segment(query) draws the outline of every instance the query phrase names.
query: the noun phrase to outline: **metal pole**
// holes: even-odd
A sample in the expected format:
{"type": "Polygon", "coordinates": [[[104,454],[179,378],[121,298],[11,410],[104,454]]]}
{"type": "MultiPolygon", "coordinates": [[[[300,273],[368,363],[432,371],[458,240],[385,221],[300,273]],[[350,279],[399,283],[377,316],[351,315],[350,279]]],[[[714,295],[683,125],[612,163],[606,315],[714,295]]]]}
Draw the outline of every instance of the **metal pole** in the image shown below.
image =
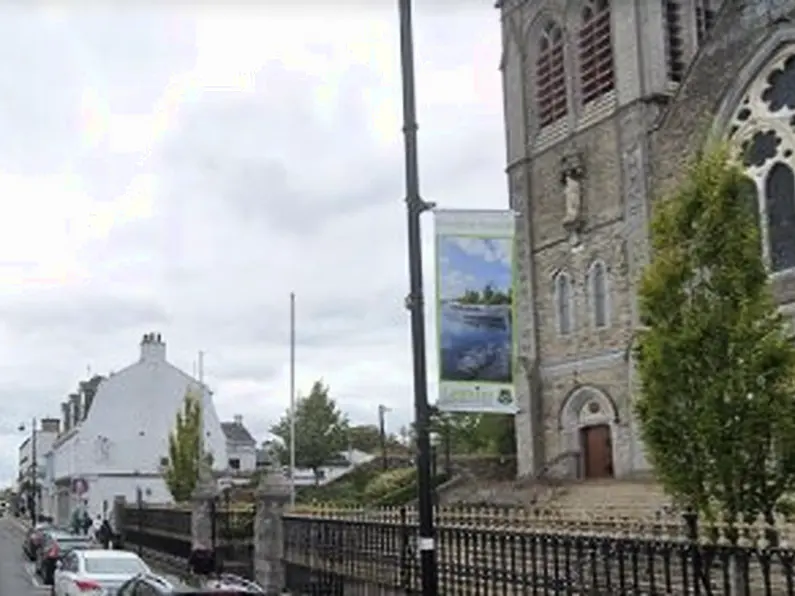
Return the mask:
{"type": "Polygon", "coordinates": [[[438,584],[433,510],[429,432],[429,408],[427,396],[427,380],[424,320],[424,309],[420,217],[422,212],[433,207],[421,198],[419,188],[416,109],[411,5],[410,0],[398,0],[400,23],[400,46],[403,92],[403,103],[406,201],[407,209],[409,270],[410,274],[410,293],[406,303],[411,313],[411,324],[417,449],[419,532],[418,546],[420,553],[422,594],[426,596],[437,596],[438,584]]]}
{"type": "Polygon", "coordinates": [[[445,467],[445,481],[450,481],[452,474],[452,449],[449,422],[446,422],[444,431],[445,467]]]}
{"type": "Polygon", "coordinates": [[[385,416],[387,410],[386,406],[380,404],[378,408],[379,424],[379,436],[382,459],[382,468],[385,472],[388,468],[387,452],[386,441],[385,416]]]}
{"type": "Polygon", "coordinates": [[[296,495],[295,473],[296,467],[295,432],[296,402],[295,375],[295,347],[296,342],[295,331],[295,293],[290,292],[290,361],[289,368],[290,414],[290,442],[289,446],[290,484],[290,499],[291,505],[295,505],[296,495]]]}
{"type": "Polygon", "coordinates": [[[31,515],[33,527],[37,524],[38,503],[38,496],[37,492],[38,484],[37,455],[37,420],[34,416],[31,423],[32,433],[32,465],[31,469],[32,473],[32,485],[33,497],[31,503],[31,515]]]}

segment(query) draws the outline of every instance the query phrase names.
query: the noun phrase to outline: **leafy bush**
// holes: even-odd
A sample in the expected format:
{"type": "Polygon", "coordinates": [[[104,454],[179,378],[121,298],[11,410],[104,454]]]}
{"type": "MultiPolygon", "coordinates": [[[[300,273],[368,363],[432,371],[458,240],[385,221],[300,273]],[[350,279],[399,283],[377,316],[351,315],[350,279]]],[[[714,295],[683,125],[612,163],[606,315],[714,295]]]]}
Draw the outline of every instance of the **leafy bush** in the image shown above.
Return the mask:
{"type": "Polygon", "coordinates": [[[411,484],[416,483],[416,470],[412,467],[410,468],[399,468],[383,472],[369,482],[365,488],[363,496],[368,501],[377,501],[389,494],[399,489],[411,484]]]}
{"type": "Polygon", "coordinates": [[[326,485],[300,487],[297,492],[297,502],[302,503],[333,503],[339,505],[355,505],[361,503],[363,493],[366,487],[373,479],[377,477],[380,471],[362,467],[353,470],[341,478],[326,485]]]}
{"type": "MultiPolygon", "coordinates": [[[[380,507],[393,507],[408,504],[417,498],[418,484],[416,475],[411,482],[379,498],[373,505],[380,507]]],[[[439,474],[431,480],[432,486],[434,490],[444,483],[449,479],[446,474],[439,474]]]]}

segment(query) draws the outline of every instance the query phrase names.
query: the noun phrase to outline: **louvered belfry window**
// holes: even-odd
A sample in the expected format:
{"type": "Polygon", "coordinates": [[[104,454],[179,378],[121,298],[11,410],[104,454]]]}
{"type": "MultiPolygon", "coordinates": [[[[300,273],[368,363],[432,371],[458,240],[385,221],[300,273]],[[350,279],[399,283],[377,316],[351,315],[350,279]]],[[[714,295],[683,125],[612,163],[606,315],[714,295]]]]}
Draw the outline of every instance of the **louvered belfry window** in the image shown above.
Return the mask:
{"type": "Polygon", "coordinates": [[[580,83],[583,103],[586,104],[600,97],[614,88],[614,71],[612,46],[610,6],[608,0],[590,0],[583,9],[581,26],[579,37],[580,83]]]}
{"type": "Polygon", "coordinates": [[[685,67],[684,54],[683,25],[682,27],[682,8],[679,0],[663,0],[663,12],[665,20],[665,31],[667,66],[667,72],[668,80],[675,83],[680,83],[684,76],[685,67]]]}
{"type": "Polygon", "coordinates": [[[560,27],[553,22],[549,22],[544,30],[540,42],[536,70],[537,104],[539,123],[542,128],[558,120],[567,114],[567,102],[563,36],[560,27]]]}

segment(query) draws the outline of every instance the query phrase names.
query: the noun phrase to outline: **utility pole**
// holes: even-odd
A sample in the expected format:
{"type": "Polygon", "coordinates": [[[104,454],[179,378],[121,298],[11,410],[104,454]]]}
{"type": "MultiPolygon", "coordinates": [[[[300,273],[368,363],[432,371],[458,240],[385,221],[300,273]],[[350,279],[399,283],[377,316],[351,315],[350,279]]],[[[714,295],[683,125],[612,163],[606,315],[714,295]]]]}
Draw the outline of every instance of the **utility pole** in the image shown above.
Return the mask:
{"type": "Polygon", "coordinates": [[[388,468],[387,450],[386,439],[385,414],[390,409],[383,405],[379,405],[378,408],[379,430],[379,436],[382,459],[382,468],[385,472],[388,468]]]}
{"type": "Polygon", "coordinates": [[[36,417],[33,417],[31,422],[32,434],[32,446],[31,450],[32,454],[32,463],[31,467],[32,477],[32,492],[31,511],[32,527],[36,525],[38,518],[38,490],[37,441],[37,421],[36,417]]]}
{"type": "Polygon", "coordinates": [[[295,506],[296,494],[296,485],[295,481],[296,461],[295,430],[296,406],[295,359],[296,338],[295,327],[295,293],[290,292],[290,343],[289,366],[290,417],[289,463],[290,467],[290,501],[292,506],[295,506]]]}
{"type": "Polygon", "coordinates": [[[421,214],[435,206],[421,199],[419,185],[416,108],[411,0],[398,0],[400,27],[400,43],[404,132],[406,202],[407,209],[408,251],[410,282],[410,292],[406,302],[411,314],[415,415],[417,438],[417,457],[419,525],[418,548],[420,552],[421,583],[423,596],[438,596],[438,576],[435,546],[429,429],[429,407],[427,395],[427,381],[421,236],[421,214]]]}

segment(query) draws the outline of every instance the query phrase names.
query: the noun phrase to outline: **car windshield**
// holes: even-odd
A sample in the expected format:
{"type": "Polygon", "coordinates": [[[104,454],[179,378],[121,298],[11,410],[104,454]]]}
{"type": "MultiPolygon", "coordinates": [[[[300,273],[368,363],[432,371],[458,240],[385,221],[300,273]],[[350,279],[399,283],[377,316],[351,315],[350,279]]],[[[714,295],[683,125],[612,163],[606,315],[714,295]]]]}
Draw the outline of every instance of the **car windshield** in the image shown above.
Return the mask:
{"type": "Polygon", "coordinates": [[[84,562],[85,570],[87,574],[107,575],[134,575],[146,571],[145,567],[140,560],[134,558],[108,557],[85,557],[84,562]]]}

